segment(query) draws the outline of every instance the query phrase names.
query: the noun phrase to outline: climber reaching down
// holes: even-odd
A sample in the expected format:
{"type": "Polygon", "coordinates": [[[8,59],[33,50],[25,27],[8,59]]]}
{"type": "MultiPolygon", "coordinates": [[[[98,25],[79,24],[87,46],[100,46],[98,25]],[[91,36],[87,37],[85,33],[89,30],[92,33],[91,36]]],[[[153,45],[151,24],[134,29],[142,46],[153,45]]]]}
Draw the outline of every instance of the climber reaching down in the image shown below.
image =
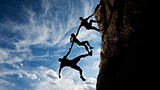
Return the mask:
{"type": "Polygon", "coordinates": [[[78,46],[84,46],[86,50],[89,53],[88,47],[90,47],[90,49],[93,49],[93,47],[91,47],[88,41],[82,41],[81,43],[76,37],[76,35],[73,33],[71,35],[70,41],[73,44],[71,45],[71,49],[72,48],[74,43],[76,43],[78,46]],[[86,45],[86,44],[88,44],[86,45]],[[87,47],[87,46],[89,46],[87,47]]]}
{"type": "Polygon", "coordinates": [[[91,15],[88,17],[84,19],[81,17],[78,19],[82,22],[81,23],[77,31],[76,37],[77,36],[81,27],[84,26],[87,30],[92,29],[96,30],[97,31],[99,32],[102,31],[97,28],[93,26],[92,25],[93,21],[94,22],[100,23],[101,20],[97,21],[93,20],[89,20],[91,21],[88,23],[88,19],[94,15],[94,14],[91,15]]]}
{"type": "Polygon", "coordinates": [[[68,60],[67,58],[71,51],[71,49],[70,47],[68,54],[67,52],[67,56],[66,54],[63,58],[59,58],[59,60],[58,60],[61,64],[60,63],[59,74],[59,78],[61,78],[60,72],[61,74],[61,69],[66,66],[67,66],[79,71],[80,77],[83,81],[87,80],[83,77],[82,73],[82,69],[78,66],[77,67],[77,63],[81,60],[80,59],[90,55],[91,57],[92,55],[92,51],[87,54],[81,55],[80,55],[77,57],[71,60],[68,60]]]}

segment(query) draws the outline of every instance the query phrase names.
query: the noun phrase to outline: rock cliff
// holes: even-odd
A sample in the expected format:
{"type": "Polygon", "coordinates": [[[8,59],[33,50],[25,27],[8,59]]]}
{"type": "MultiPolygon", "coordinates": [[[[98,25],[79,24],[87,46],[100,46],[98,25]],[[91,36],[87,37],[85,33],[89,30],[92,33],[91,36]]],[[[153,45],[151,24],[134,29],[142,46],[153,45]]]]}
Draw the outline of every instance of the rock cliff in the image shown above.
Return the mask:
{"type": "Polygon", "coordinates": [[[96,20],[98,20],[102,19],[100,24],[99,22],[98,24],[99,28],[103,30],[101,33],[102,40],[101,47],[101,54],[100,52],[101,59],[99,67],[99,73],[97,83],[97,90],[133,90],[141,87],[141,85],[144,81],[141,78],[143,77],[143,73],[141,72],[143,65],[139,64],[147,59],[146,55],[148,55],[147,49],[148,45],[147,44],[149,30],[152,30],[152,11],[153,11],[151,7],[152,5],[151,0],[101,0],[99,6],[98,4],[95,10],[95,12],[96,12],[94,16],[95,16],[96,20]]]}

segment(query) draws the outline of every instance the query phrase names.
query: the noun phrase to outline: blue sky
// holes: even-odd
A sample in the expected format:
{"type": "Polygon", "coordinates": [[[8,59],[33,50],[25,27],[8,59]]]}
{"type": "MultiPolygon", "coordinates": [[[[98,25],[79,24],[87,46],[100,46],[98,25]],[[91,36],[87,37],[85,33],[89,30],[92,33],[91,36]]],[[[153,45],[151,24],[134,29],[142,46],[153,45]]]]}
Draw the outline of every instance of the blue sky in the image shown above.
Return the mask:
{"type": "MultiPolygon", "coordinates": [[[[81,42],[87,40],[94,48],[92,57],[88,56],[88,57],[82,59],[78,64],[83,70],[83,76],[87,79],[84,83],[79,77],[79,73],[71,68],[64,68],[61,73],[62,78],[60,80],[58,77],[58,73],[59,65],[58,58],[63,57],[68,51],[71,44],[69,41],[71,33],[76,33],[77,29],[80,24],[79,16],[86,17],[92,14],[96,6],[99,2],[99,0],[1,0],[0,3],[0,64],[0,86],[1,90],[95,90],[96,86],[96,80],[98,73],[98,67],[100,60],[100,50],[101,42],[100,33],[93,30],[88,31],[82,27],[78,36],[78,38],[81,42]]],[[[74,45],[71,53],[67,59],[72,59],[77,56],[82,54],[86,54],[85,48],[74,45]]],[[[97,27],[97,24],[93,24],[93,25],[97,27]]],[[[94,17],[90,18],[94,20],[94,17]]]]}

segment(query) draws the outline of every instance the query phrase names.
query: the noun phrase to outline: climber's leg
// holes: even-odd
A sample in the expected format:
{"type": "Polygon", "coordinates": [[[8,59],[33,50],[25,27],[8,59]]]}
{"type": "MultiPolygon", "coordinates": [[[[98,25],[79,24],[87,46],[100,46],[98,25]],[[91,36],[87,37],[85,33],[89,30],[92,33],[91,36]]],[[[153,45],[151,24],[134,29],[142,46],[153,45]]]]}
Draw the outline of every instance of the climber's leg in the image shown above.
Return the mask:
{"type": "Polygon", "coordinates": [[[82,42],[81,41],[80,46],[84,46],[87,52],[89,53],[89,51],[87,45],[86,46],[84,42],[82,42]]]}
{"type": "Polygon", "coordinates": [[[91,47],[88,41],[87,41],[80,42],[84,45],[86,44],[91,48],[89,49],[93,49],[93,47],[91,47]]]}
{"type": "Polygon", "coordinates": [[[92,26],[88,29],[93,29],[99,32],[101,31],[97,28],[92,26]]]}
{"type": "Polygon", "coordinates": [[[87,81],[86,80],[83,76],[82,74],[82,70],[79,66],[75,65],[71,66],[71,68],[72,68],[79,71],[80,77],[83,81],[87,81]]]}

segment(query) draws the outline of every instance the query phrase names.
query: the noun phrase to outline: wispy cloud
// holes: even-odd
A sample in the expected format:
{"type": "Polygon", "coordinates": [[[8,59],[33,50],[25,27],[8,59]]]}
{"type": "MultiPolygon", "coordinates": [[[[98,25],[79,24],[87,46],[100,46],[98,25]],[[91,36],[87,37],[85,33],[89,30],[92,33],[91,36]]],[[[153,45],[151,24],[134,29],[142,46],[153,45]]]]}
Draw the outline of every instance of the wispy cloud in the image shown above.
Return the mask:
{"type": "Polygon", "coordinates": [[[1,48],[0,49],[0,63],[4,63],[5,61],[4,60],[8,58],[8,52],[1,48]]]}

